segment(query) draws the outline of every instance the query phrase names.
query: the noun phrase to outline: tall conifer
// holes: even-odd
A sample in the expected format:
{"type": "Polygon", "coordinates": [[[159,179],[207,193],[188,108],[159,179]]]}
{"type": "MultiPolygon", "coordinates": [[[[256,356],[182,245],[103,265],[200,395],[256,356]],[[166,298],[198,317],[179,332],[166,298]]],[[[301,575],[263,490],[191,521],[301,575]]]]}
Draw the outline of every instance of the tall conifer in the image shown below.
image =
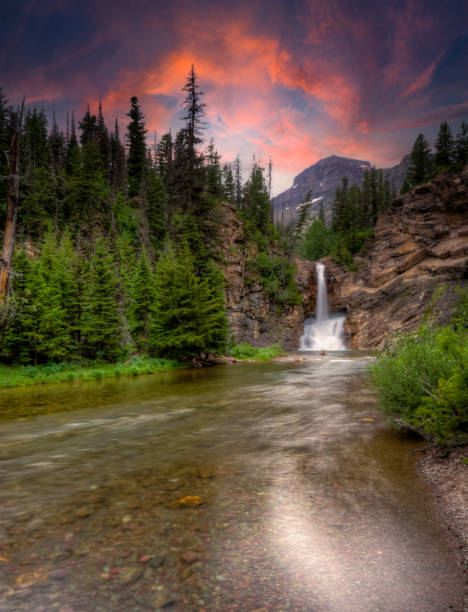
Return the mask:
{"type": "Polygon", "coordinates": [[[141,255],[136,268],[133,283],[132,299],[133,305],[132,319],[133,321],[132,335],[139,348],[145,351],[149,351],[149,337],[151,317],[155,304],[156,294],[153,274],[150,265],[146,250],[144,249],[141,255]]]}
{"type": "Polygon", "coordinates": [[[82,330],[83,344],[86,356],[92,358],[101,358],[111,360],[115,359],[121,354],[121,336],[117,304],[117,282],[114,270],[114,260],[112,254],[106,249],[104,238],[100,237],[96,240],[95,252],[91,258],[83,298],[83,308],[81,326],[82,330]]]}
{"type": "Polygon", "coordinates": [[[433,161],[429,145],[423,134],[419,134],[414,144],[411,154],[411,163],[407,175],[407,179],[410,186],[411,187],[427,181],[432,177],[433,171],[433,161]]]}
{"type": "Polygon", "coordinates": [[[449,166],[454,162],[454,140],[448,123],[445,121],[440,124],[439,132],[435,144],[435,152],[434,161],[437,168],[449,166]]]}
{"type": "Polygon", "coordinates": [[[195,273],[193,259],[188,246],[183,244],[177,256],[172,246],[168,245],[158,261],[156,272],[156,299],[152,322],[150,343],[155,354],[183,360],[193,359],[205,352],[219,352],[225,348],[227,324],[221,281],[214,271],[203,279],[198,278],[195,273]]]}
{"type": "Polygon", "coordinates": [[[127,163],[129,196],[132,197],[139,195],[143,175],[146,165],[146,148],[145,135],[147,131],[145,128],[144,118],[137,97],[133,96],[131,99],[131,108],[127,115],[131,120],[128,126],[128,156],[127,163]]]}
{"type": "Polygon", "coordinates": [[[456,163],[463,167],[468,161],[468,125],[466,122],[462,122],[461,126],[460,131],[457,135],[457,138],[455,144],[455,159],[456,163]]]}

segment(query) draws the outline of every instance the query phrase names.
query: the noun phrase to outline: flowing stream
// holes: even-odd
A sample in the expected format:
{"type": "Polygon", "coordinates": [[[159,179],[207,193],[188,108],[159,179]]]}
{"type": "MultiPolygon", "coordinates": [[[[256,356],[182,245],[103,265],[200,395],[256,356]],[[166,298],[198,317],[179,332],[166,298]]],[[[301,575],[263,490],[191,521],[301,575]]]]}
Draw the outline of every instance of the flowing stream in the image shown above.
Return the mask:
{"type": "Polygon", "coordinates": [[[429,492],[414,468],[421,442],[396,435],[375,412],[375,401],[367,385],[366,367],[370,357],[350,355],[344,356],[306,355],[303,362],[245,364],[88,383],[73,383],[0,391],[0,610],[38,612],[141,611],[161,608],[178,611],[373,612],[423,612],[462,611],[463,576],[451,543],[433,509],[429,492]]]}
{"type": "Polygon", "coordinates": [[[316,316],[307,318],[304,322],[304,333],[300,340],[300,350],[303,351],[345,351],[347,348],[344,337],[344,324],[346,319],[345,315],[338,313],[329,314],[328,299],[324,264],[317,262],[316,267],[317,289],[316,316]]]}

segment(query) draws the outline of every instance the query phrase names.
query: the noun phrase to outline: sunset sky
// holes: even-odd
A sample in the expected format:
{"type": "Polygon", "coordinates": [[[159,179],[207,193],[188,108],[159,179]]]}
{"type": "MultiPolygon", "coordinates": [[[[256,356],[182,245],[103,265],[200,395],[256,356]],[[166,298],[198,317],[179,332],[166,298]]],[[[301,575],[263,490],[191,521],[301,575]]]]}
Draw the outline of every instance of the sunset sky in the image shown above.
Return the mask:
{"type": "Polygon", "coordinates": [[[412,0],[295,0],[291,1],[141,0],[21,0],[0,3],[0,30],[3,46],[0,62],[0,83],[15,104],[25,92],[28,102],[44,108],[49,116],[54,108],[59,122],[64,125],[66,109],[74,109],[79,119],[89,103],[94,111],[101,96],[108,127],[117,115],[124,125],[131,95],[139,96],[149,130],[160,133],[180,127],[182,89],[192,62],[195,66],[207,106],[206,138],[213,136],[224,161],[232,161],[239,152],[245,168],[254,153],[266,162],[271,154],[274,168],[274,194],[290,186],[293,176],[322,157],[334,154],[368,160],[378,166],[393,166],[411,147],[419,131],[433,140],[441,121],[447,119],[456,133],[462,120],[468,120],[467,12],[465,0],[426,1],[412,0]]]}

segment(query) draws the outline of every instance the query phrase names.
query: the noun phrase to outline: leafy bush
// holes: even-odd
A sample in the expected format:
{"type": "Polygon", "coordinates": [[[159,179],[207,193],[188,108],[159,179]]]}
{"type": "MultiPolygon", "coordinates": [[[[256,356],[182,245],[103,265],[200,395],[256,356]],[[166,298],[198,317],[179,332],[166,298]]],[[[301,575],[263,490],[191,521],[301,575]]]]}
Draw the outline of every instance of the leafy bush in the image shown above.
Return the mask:
{"type": "Polygon", "coordinates": [[[285,354],[281,344],[275,344],[268,347],[261,348],[259,347],[254,347],[247,343],[243,342],[235,345],[230,350],[230,355],[237,359],[269,360],[275,357],[285,354]]]}
{"type": "Polygon", "coordinates": [[[302,298],[298,290],[294,277],[294,267],[285,256],[271,256],[265,252],[260,252],[256,258],[248,264],[250,269],[259,274],[266,294],[273,300],[274,304],[283,305],[296,305],[300,304],[302,298]]]}
{"type": "Polygon", "coordinates": [[[441,328],[427,324],[421,327],[418,332],[401,336],[396,343],[384,351],[370,367],[371,378],[378,392],[379,408],[383,413],[395,418],[398,422],[418,431],[428,439],[441,444],[450,444],[468,441],[468,332],[462,318],[458,315],[453,325],[441,328]]]}
{"type": "Polygon", "coordinates": [[[348,235],[341,235],[339,236],[331,256],[339,263],[343,265],[349,270],[355,269],[354,256],[365,252],[368,242],[373,236],[373,228],[369,228],[360,230],[348,235]]]}
{"type": "Polygon", "coordinates": [[[326,226],[324,222],[320,219],[316,219],[309,227],[302,238],[297,249],[299,255],[311,261],[316,261],[332,253],[336,249],[338,237],[334,231],[326,226]]]}

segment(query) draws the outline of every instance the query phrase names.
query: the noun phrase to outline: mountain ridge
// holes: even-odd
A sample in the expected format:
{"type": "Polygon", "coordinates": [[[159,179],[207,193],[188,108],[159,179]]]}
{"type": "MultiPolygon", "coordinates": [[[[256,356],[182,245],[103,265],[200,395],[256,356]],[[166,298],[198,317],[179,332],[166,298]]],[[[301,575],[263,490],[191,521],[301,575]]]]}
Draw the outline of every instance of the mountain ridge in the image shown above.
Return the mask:
{"type": "MultiPolygon", "coordinates": [[[[275,221],[285,224],[295,220],[301,206],[310,190],[311,194],[309,201],[309,214],[311,219],[318,218],[322,205],[326,222],[329,226],[332,220],[334,196],[344,177],[348,178],[350,184],[361,183],[364,177],[364,173],[374,167],[368,161],[334,155],[330,155],[307,167],[294,177],[292,186],[272,199],[273,212],[275,221]]],[[[404,182],[409,163],[409,155],[405,155],[398,165],[383,170],[384,180],[388,180],[392,189],[398,194],[404,182]]]]}

